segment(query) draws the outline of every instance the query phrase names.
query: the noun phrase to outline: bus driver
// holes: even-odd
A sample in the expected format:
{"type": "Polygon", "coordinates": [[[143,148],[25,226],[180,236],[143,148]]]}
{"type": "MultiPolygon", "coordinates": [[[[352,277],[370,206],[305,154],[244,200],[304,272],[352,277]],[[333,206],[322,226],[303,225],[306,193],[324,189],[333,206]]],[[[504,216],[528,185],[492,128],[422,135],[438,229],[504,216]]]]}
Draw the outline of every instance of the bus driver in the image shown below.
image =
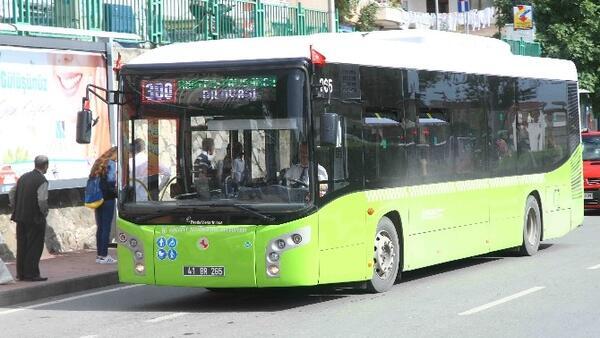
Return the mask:
{"type": "MultiPolygon", "coordinates": [[[[297,187],[308,187],[310,182],[309,176],[309,165],[308,146],[306,142],[302,142],[299,147],[299,163],[292,165],[285,173],[285,179],[288,186],[297,187]]],[[[318,164],[318,181],[320,182],[328,180],[328,174],[324,167],[318,164]]],[[[327,184],[321,184],[319,189],[320,191],[320,195],[323,196],[327,190],[327,184]]]]}

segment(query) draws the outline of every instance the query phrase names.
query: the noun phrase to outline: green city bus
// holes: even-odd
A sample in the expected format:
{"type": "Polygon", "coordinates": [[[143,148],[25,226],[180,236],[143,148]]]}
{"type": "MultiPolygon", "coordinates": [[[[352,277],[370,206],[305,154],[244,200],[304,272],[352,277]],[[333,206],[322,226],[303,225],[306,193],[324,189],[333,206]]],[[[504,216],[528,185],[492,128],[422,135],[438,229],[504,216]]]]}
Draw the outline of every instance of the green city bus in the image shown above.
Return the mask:
{"type": "Polygon", "coordinates": [[[123,283],[218,288],[282,287],[361,282],[374,292],[389,291],[402,272],[508,248],[516,248],[524,255],[536,254],[541,241],[561,236],[583,223],[583,196],[577,74],[571,61],[511,55],[509,45],[494,39],[433,31],[398,31],[223,40],[170,45],[151,50],[123,66],[119,75],[119,187],[117,229],[119,279],[123,283]]]}

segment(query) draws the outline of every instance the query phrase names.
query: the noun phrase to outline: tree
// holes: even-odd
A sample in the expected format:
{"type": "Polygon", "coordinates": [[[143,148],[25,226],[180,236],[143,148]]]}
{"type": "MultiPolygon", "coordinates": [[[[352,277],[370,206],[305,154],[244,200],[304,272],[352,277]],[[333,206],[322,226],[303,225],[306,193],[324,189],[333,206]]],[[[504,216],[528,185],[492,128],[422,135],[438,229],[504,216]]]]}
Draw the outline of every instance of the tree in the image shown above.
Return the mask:
{"type": "Polygon", "coordinates": [[[499,10],[498,23],[499,28],[512,22],[512,6],[519,4],[531,4],[533,8],[533,16],[536,27],[536,39],[542,44],[542,52],[544,56],[571,60],[576,64],[579,76],[580,87],[593,91],[593,102],[596,112],[600,112],[600,46],[600,2],[596,0],[534,0],[530,1],[508,0],[495,0],[495,5],[499,10]]]}
{"type": "MultiPolygon", "coordinates": [[[[372,31],[376,29],[375,22],[375,16],[379,6],[376,2],[371,2],[359,8],[359,0],[335,0],[335,5],[338,11],[341,24],[342,23],[347,23],[353,25],[359,31],[372,31]]],[[[393,0],[388,3],[389,6],[395,7],[399,7],[399,0],[393,0]]]]}
{"type": "Polygon", "coordinates": [[[376,28],[374,23],[377,10],[379,7],[377,4],[372,2],[365,6],[361,8],[358,20],[356,23],[356,29],[359,31],[372,31],[376,28]]]}

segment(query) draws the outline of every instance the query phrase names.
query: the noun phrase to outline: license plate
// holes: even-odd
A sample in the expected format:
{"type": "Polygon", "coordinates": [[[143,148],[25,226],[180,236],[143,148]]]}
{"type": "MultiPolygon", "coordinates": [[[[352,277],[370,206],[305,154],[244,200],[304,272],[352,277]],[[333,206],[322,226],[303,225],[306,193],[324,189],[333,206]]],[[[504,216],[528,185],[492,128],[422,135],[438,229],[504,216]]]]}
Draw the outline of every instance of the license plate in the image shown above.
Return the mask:
{"type": "Polygon", "coordinates": [[[594,197],[593,198],[593,193],[584,193],[584,199],[593,199],[594,197]]]}
{"type": "Polygon", "coordinates": [[[217,277],[225,277],[225,270],[223,266],[183,266],[183,276],[196,276],[217,277]]]}

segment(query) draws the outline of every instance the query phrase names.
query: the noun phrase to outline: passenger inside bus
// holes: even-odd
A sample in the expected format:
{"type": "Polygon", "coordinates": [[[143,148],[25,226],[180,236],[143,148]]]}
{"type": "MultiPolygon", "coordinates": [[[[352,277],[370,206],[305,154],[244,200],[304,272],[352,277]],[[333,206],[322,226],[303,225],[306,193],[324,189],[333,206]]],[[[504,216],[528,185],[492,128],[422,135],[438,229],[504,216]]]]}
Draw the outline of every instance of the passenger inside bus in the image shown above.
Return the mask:
{"type": "Polygon", "coordinates": [[[135,161],[135,179],[137,182],[135,192],[136,190],[136,201],[146,201],[154,199],[152,195],[157,195],[159,191],[161,191],[168,182],[171,176],[169,168],[161,163],[158,166],[158,170],[156,170],[156,166],[150,165],[149,162],[149,156],[150,156],[146,150],[146,144],[144,140],[140,138],[136,138],[130,145],[130,153],[132,156],[129,160],[129,168],[132,168],[135,161]],[[159,189],[153,189],[156,185],[159,189]]]}
{"type": "Polygon", "coordinates": [[[219,181],[223,186],[224,190],[228,195],[237,193],[240,185],[244,183],[246,179],[245,174],[245,164],[243,158],[243,146],[239,141],[234,141],[233,144],[228,144],[226,148],[226,154],[223,160],[218,163],[217,168],[219,181]]]}
{"type": "Polygon", "coordinates": [[[214,162],[214,157],[215,149],[214,140],[211,138],[206,138],[202,140],[202,150],[195,160],[193,169],[194,179],[194,183],[198,197],[208,199],[210,198],[210,192],[219,188],[219,186],[216,175],[217,173],[214,162]]]}

